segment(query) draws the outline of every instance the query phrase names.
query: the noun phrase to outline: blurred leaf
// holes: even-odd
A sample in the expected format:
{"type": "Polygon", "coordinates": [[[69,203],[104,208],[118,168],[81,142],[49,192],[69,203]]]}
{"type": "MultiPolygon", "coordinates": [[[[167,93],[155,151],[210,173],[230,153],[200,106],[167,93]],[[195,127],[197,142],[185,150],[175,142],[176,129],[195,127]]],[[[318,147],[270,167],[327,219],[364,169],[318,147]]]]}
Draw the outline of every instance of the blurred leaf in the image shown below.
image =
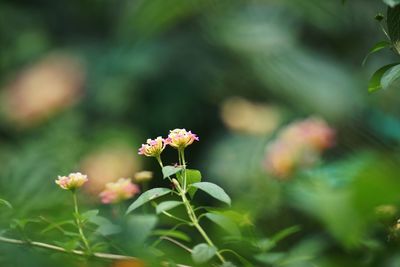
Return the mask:
{"type": "Polygon", "coordinates": [[[301,227],[296,225],[297,226],[292,226],[282,230],[275,234],[271,239],[272,241],[276,243],[291,235],[300,231],[301,229],[301,227]]]}
{"type": "Polygon", "coordinates": [[[366,62],[370,55],[379,51],[387,47],[390,47],[391,45],[391,43],[387,41],[380,41],[373,46],[365,57],[362,62],[362,66],[364,66],[366,62]]]}
{"type": "Polygon", "coordinates": [[[111,221],[104,217],[100,216],[93,216],[89,221],[94,224],[98,226],[98,227],[95,232],[98,233],[103,236],[106,236],[118,233],[121,231],[121,228],[118,226],[112,223],[111,221]]]}
{"type": "Polygon", "coordinates": [[[66,225],[70,225],[75,226],[75,222],[72,220],[66,220],[66,221],[51,223],[50,222],[49,226],[42,230],[41,233],[43,234],[51,230],[56,229],[64,231],[61,227],[61,226],[66,225]]]}
{"type": "Polygon", "coordinates": [[[205,216],[212,221],[218,225],[222,228],[228,233],[233,236],[241,236],[240,230],[239,229],[237,225],[231,220],[227,217],[220,214],[208,213],[207,213],[203,216],[205,216]]]}
{"type": "Polygon", "coordinates": [[[146,240],[151,234],[158,221],[157,216],[153,215],[142,215],[137,214],[133,215],[129,215],[127,222],[128,230],[126,237],[128,238],[127,243],[137,246],[143,246],[146,240]]]}
{"type": "Polygon", "coordinates": [[[12,209],[13,208],[11,204],[7,201],[3,199],[0,199],[0,206],[3,205],[9,208],[10,209],[12,209]]]}
{"type": "Polygon", "coordinates": [[[215,247],[212,247],[207,244],[203,243],[196,245],[193,249],[191,255],[193,260],[196,264],[200,264],[208,262],[212,257],[216,254],[217,250],[215,247]]]}
{"type": "Polygon", "coordinates": [[[163,212],[174,208],[182,204],[184,204],[180,201],[166,201],[159,203],[156,208],[156,213],[159,214],[163,212]]]}
{"type": "Polygon", "coordinates": [[[221,265],[219,266],[222,267],[236,267],[236,265],[235,265],[231,262],[226,262],[221,265]]]}
{"type": "Polygon", "coordinates": [[[159,236],[165,236],[172,237],[176,239],[178,239],[188,242],[192,241],[191,240],[191,238],[186,234],[180,231],[176,230],[155,230],[151,233],[154,235],[159,236]]]}
{"type": "Polygon", "coordinates": [[[164,166],[162,169],[163,176],[164,180],[165,178],[170,177],[175,174],[181,171],[182,169],[182,167],[168,166],[164,166]]]}
{"type": "Polygon", "coordinates": [[[84,223],[88,221],[90,221],[95,217],[98,215],[99,211],[98,209],[93,209],[95,210],[90,210],[85,212],[81,214],[81,218],[80,218],[82,221],[84,223]]]}
{"type": "Polygon", "coordinates": [[[400,76],[400,65],[396,65],[387,70],[384,74],[381,79],[381,83],[382,89],[387,89],[391,87],[395,87],[397,84],[399,80],[400,76]]]}
{"type": "Polygon", "coordinates": [[[199,189],[205,192],[211,196],[229,205],[231,204],[231,200],[230,198],[222,188],[217,185],[213,183],[207,182],[201,182],[197,183],[194,183],[190,185],[190,187],[194,187],[199,189]]]}
{"type": "Polygon", "coordinates": [[[33,224],[40,223],[41,221],[41,220],[33,218],[28,218],[26,219],[13,219],[10,224],[10,228],[14,229],[18,228],[23,231],[28,224],[33,224]]]}
{"type": "Polygon", "coordinates": [[[270,264],[275,264],[285,258],[286,254],[281,252],[277,252],[273,253],[263,253],[255,255],[255,259],[263,263],[270,264]]]}
{"type": "Polygon", "coordinates": [[[389,64],[380,68],[373,74],[369,81],[368,88],[368,92],[370,92],[371,93],[379,90],[383,88],[382,87],[381,80],[386,71],[390,69],[390,68],[399,64],[400,63],[392,63],[394,64],[389,64]]]}
{"type": "Polygon", "coordinates": [[[172,190],[165,188],[154,188],[142,193],[128,208],[126,212],[126,214],[130,213],[131,212],[144,204],[150,201],[167,194],[171,192],[172,192],[172,190]]]}
{"type": "Polygon", "coordinates": [[[387,14],[387,23],[388,33],[392,43],[395,49],[398,54],[400,53],[400,7],[397,0],[396,0],[389,1],[392,3],[392,7],[388,7],[387,14]]]}
{"type": "Polygon", "coordinates": [[[383,0],[383,2],[393,8],[394,7],[400,3],[400,0],[383,0]]]}

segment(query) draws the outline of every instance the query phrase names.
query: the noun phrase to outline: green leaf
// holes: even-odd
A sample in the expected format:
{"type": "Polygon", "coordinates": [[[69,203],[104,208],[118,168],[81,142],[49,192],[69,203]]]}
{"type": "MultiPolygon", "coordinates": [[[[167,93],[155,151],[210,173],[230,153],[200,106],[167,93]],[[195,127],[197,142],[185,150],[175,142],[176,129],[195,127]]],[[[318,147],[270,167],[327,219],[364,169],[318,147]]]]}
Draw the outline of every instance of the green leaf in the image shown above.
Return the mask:
{"type": "Polygon", "coordinates": [[[80,215],[81,219],[84,223],[88,221],[92,221],[90,220],[92,219],[98,215],[99,211],[98,209],[93,209],[95,210],[90,210],[85,212],[80,215]]]}
{"type": "Polygon", "coordinates": [[[190,185],[190,187],[194,187],[199,189],[207,193],[211,196],[229,205],[231,204],[231,200],[230,198],[222,188],[215,184],[208,182],[200,182],[198,183],[194,183],[190,185]]]}
{"type": "Polygon", "coordinates": [[[128,215],[127,220],[126,239],[130,244],[137,246],[143,246],[144,243],[151,234],[153,230],[157,224],[158,220],[157,216],[153,215],[146,215],[136,214],[134,215],[128,215]]]}
{"type": "Polygon", "coordinates": [[[271,264],[272,265],[277,264],[285,258],[286,254],[281,252],[277,252],[273,253],[263,253],[256,255],[255,254],[255,259],[263,263],[271,264]]]}
{"type": "Polygon", "coordinates": [[[153,188],[141,194],[128,208],[126,212],[126,214],[127,214],[141,206],[146,203],[157,198],[172,192],[172,190],[165,188],[153,188]]]}
{"type": "Polygon", "coordinates": [[[375,72],[372,76],[369,81],[368,88],[368,92],[370,92],[371,93],[379,90],[382,89],[381,80],[386,71],[392,67],[397,65],[400,63],[392,63],[394,64],[389,64],[382,67],[375,72]]]}
{"type": "Polygon", "coordinates": [[[400,0],[383,0],[383,2],[391,7],[394,7],[400,3],[400,0]]]}
{"type": "Polygon", "coordinates": [[[75,224],[76,223],[72,220],[67,220],[65,221],[54,223],[50,223],[46,228],[41,231],[41,234],[43,234],[54,229],[58,229],[57,228],[61,230],[61,228],[63,233],[64,231],[61,226],[66,225],[70,225],[74,226],[75,224]]]}
{"type": "Polygon", "coordinates": [[[7,201],[3,199],[0,199],[0,205],[3,205],[11,209],[13,208],[11,204],[7,201]]]}
{"type": "Polygon", "coordinates": [[[168,166],[166,166],[162,168],[163,177],[164,179],[173,175],[181,171],[182,169],[182,167],[168,166]]]}
{"type": "Polygon", "coordinates": [[[189,236],[182,232],[177,230],[155,230],[151,233],[154,235],[159,236],[165,236],[172,237],[176,239],[179,239],[183,241],[190,242],[191,240],[191,238],[189,236]]]}
{"type": "Polygon", "coordinates": [[[235,265],[231,262],[225,262],[221,265],[219,266],[222,267],[236,267],[236,265],[235,265]]]}
{"type": "Polygon", "coordinates": [[[394,47],[398,54],[400,53],[400,5],[397,5],[399,1],[395,0],[397,1],[391,0],[392,4],[391,6],[393,7],[388,7],[387,14],[387,22],[388,34],[394,47]]]}
{"type": "Polygon", "coordinates": [[[300,231],[301,229],[301,227],[297,225],[296,225],[284,229],[275,234],[271,239],[272,241],[276,243],[291,235],[300,231]]]}
{"type": "Polygon", "coordinates": [[[156,208],[156,213],[159,214],[163,212],[174,208],[184,203],[180,202],[181,201],[166,201],[158,204],[156,208]]]}
{"type": "Polygon", "coordinates": [[[400,77],[400,65],[397,65],[392,67],[386,71],[381,79],[381,85],[383,89],[387,89],[396,85],[397,85],[400,77]]]}
{"type": "Polygon", "coordinates": [[[216,248],[204,243],[203,243],[196,245],[193,249],[191,255],[193,260],[196,264],[200,264],[204,263],[208,261],[216,254],[217,250],[216,248]]]}
{"type": "Polygon", "coordinates": [[[364,66],[366,62],[370,55],[383,49],[391,46],[391,43],[387,41],[380,41],[373,46],[365,57],[362,62],[362,66],[364,66]]]}
{"type": "Polygon", "coordinates": [[[212,221],[222,228],[228,233],[233,236],[242,236],[238,227],[232,220],[225,216],[220,214],[208,213],[207,213],[203,216],[205,216],[212,221]]]}
{"type": "Polygon", "coordinates": [[[98,227],[95,232],[103,236],[106,236],[115,234],[120,232],[121,231],[120,227],[114,224],[106,218],[101,216],[95,216],[90,219],[90,222],[98,226],[98,227]]]}
{"type": "MultiPolygon", "coordinates": [[[[187,180],[187,186],[190,186],[191,184],[201,182],[202,178],[201,172],[197,170],[192,169],[188,169],[186,170],[187,180]]],[[[188,192],[191,198],[193,198],[197,190],[197,188],[194,188],[192,187],[188,189],[188,192]]]]}

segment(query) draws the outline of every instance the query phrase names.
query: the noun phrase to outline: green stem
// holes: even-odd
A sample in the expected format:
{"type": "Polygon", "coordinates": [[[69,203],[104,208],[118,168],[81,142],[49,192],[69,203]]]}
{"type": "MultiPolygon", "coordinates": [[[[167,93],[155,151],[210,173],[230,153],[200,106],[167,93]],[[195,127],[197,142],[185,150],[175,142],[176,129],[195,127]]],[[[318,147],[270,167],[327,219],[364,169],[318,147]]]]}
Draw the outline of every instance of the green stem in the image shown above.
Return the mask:
{"type": "MultiPolygon", "coordinates": [[[[187,213],[193,225],[198,231],[202,236],[209,246],[214,247],[216,247],[205,231],[201,226],[199,223],[198,219],[191,205],[189,200],[187,199],[185,191],[184,192],[180,186],[178,186],[177,189],[187,210],[187,213]]],[[[221,253],[217,251],[216,254],[222,263],[225,263],[225,260],[221,253]]]]}
{"type": "Polygon", "coordinates": [[[91,254],[91,251],[89,243],[83,232],[83,227],[82,222],[80,216],[81,216],[79,212],[77,199],[76,192],[74,191],[72,191],[73,195],[74,209],[76,217],[76,223],[78,228],[79,234],[83,242],[88,254],[91,254]]]}
{"type": "Polygon", "coordinates": [[[179,152],[180,158],[181,160],[181,164],[183,168],[182,173],[183,171],[183,188],[184,192],[186,192],[187,186],[187,182],[186,167],[186,163],[184,153],[184,149],[180,149],[179,152]]]}

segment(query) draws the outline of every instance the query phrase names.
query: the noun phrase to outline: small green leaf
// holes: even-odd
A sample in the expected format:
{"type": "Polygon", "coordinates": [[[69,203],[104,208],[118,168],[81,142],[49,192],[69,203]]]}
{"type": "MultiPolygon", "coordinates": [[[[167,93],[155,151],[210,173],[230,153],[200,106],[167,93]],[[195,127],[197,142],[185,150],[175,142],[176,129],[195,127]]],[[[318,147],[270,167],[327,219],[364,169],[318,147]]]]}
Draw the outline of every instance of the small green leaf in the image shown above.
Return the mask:
{"type": "Polygon", "coordinates": [[[75,225],[75,222],[71,220],[67,220],[65,221],[54,223],[50,223],[48,227],[47,227],[41,231],[41,234],[43,234],[54,229],[57,229],[62,230],[63,233],[64,231],[61,226],[66,225],[75,225]]]}
{"type": "Polygon", "coordinates": [[[182,169],[182,167],[168,166],[166,166],[162,168],[163,177],[164,179],[173,175],[181,171],[182,169]]]}
{"type": "Polygon", "coordinates": [[[381,83],[382,89],[387,89],[397,84],[399,84],[398,83],[400,76],[400,65],[396,65],[387,70],[384,74],[381,79],[381,83]]]}
{"type": "MultiPolygon", "coordinates": [[[[188,169],[186,170],[187,180],[187,186],[190,186],[191,184],[201,182],[202,178],[201,172],[197,170],[192,169],[188,169]]],[[[197,189],[192,187],[188,189],[188,192],[191,198],[193,198],[197,190],[197,189]]]]}
{"type": "Polygon", "coordinates": [[[127,215],[127,229],[125,237],[128,242],[133,245],[138,246],[143,246],[143,244],[151,234],[157,224],[158,220],[157,216],[153,215],[146,215],[137,214],[133,215],[127,215]]]}
{"type": "Polygon", "coordinates": [[[391,43],[387,41],[380,41],[373,46],[365,57],[362,62],[362,66],[364,66],[366,62],[370,55],[379,51],[387,47],[390,47],[391,45],[391,43]]]}
{"type": "Polygon", "coordinates": [[[184,233],[180,231],[174,230],[155,230],[151,233],[154,235],[159,236],[165,236],[172,237],[176,239],[179,239],[183,241],[190,242],[191,240],[191,238],[187,235],[184,233]]]}
{"type": "Polygon", "coordinates": [[[216,224],[222,228],[228,233],[233,236],[241,236],[241,235],[240,231],[237,225],[231,220],[227,217],[223,215],[219,214],[210,213],[206,213],[205,216],[216,224]]]}
{"type": "Polygon", "coordinates": [[[211,196],[229,205],[231,204],[231,200],[230,198],[222,188],[217,185],[213,183],[207,182],[201,182],[197,183],[194,183],[190,185],[190,187],[194,187],[199,189],[205,192],[211,196]]]}
{"type": "Polygon", "coordinates": [[[256,255],[255,254],[255,259],[263,263],[265,263],[273,265],[277,264],[285,258],[286,254],[281,252],[277,252],[273,253],[263,253],[256,255]]]}
{"type": "Polygon", "coordinates": [[[216,254],[217,250],[216,248],[204,243],[203,243],[196,245],[193,249],[191,255],[193,260],[196,264],[200,264],[205,263],[208,261],[216,254]]]}
{"type": "Polygon", "coordinates": [[[383,0],[383,2],[391,7],[395,7],[396,5],[400,4],[400,0],[383,0]]]}
{"type": "Polygon", "coordinates": [[[369,81],[368,88],[368,92],[370,92],[371,93],[379,90],[382,89],[381,80],[386,71],[392,67],[397,65],[400,63],[392,63],[394,64],[389,64],[382,67],[375,72],[372,76],[369,81]]]}
{"type": "Polygon", "coordinates": [[[184,203],[180,202],[181,201],[166,201],[158,204],[156,208],[156,213],[159,214],[163,212],[174,208],[184,203]]]}
{"type": "Polygon", "coordinates": [[[106,236],[115,234],[120,232],[121,231],[120,227],[114,224],[106,218],[101,216],[95,216],[90,219],[90,222],[98,226],[98,227],[95,232],[103,236],[106,236]]]}
{"type": "Polygon", "coordinates": [[[128,208],[126,212],[126,214],[127,214],[141,206],[146,203],[157,198],[172,192],[172,190],[165,188],[153,188],[141,194],[128,208]]]}
{"type": "Polygon", "coordinates": [[[90,210],[85,212],[81,214],[80,219],[84,222],[91,221],[91,219],[97,216],[99,212],[99,210],[97,209],[93,209],[95,210],[90,210]]]}
{"type": "Polygon", "coordinates": [[[7,201],[3,199],[0,199],[0,205],[3,205],[11,209],[13,208],[11,204],[7,201]]]}

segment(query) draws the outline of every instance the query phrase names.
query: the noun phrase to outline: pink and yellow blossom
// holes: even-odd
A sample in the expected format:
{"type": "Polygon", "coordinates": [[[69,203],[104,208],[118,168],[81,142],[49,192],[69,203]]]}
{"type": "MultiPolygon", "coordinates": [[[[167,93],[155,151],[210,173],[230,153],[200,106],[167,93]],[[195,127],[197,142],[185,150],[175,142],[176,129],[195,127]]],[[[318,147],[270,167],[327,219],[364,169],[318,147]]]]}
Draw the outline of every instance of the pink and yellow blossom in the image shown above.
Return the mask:
{"type": "Polygon", "coordinates": [[[199,141],[199,140],[198,136],[190,131],[186,131],[185,129],[173,129],[175,130],[171,130],[168,136],[169,137],[165,139],[165,143],[177,149],[183,149],[190,145],[195,141],[199,141]]]}
{"type": "Polygon", "coordinates": [[[269,144],[266,148],[266,153],[264,162],[264,166],[268,173],[281,179],[287,179],[295,170],[315,165],[318,161],[323,151],[333,146],[335,142],[335,132],[324,120],[313,117],[305,120],[294,122],[285,127],[278,135],[276,139],[269,144]]]}
{"type": "Polygon", "coordinates": [[[57,184],[63,189],[68,190],[74,190],[80,187],[85,183],[88,181],[87,175],[82,174],[79,172],[75,173],[72,173],[67,176],[58,176],[58,179],[54,182],[57,184]]]}
{"type": "Polygon", "coordinates": [[[117,182],[107,183],[105,188],[99,195],[101,199],[102,203],[106,204],[115,203],[131,198],[135,195],[140,192],[139,187],[131,182],[131,179],[125,178],[120,178],[117,182]]]}
{"type": "Polygon", "coordinates": [[[155,139],[147,139],[146,144],[142,144],[141,148],[139,148],[139,150],[138,154],[143,155],[150,157],[159,157],[166,145],[165,140],[161,137],[160,136],[155,139]]]}

